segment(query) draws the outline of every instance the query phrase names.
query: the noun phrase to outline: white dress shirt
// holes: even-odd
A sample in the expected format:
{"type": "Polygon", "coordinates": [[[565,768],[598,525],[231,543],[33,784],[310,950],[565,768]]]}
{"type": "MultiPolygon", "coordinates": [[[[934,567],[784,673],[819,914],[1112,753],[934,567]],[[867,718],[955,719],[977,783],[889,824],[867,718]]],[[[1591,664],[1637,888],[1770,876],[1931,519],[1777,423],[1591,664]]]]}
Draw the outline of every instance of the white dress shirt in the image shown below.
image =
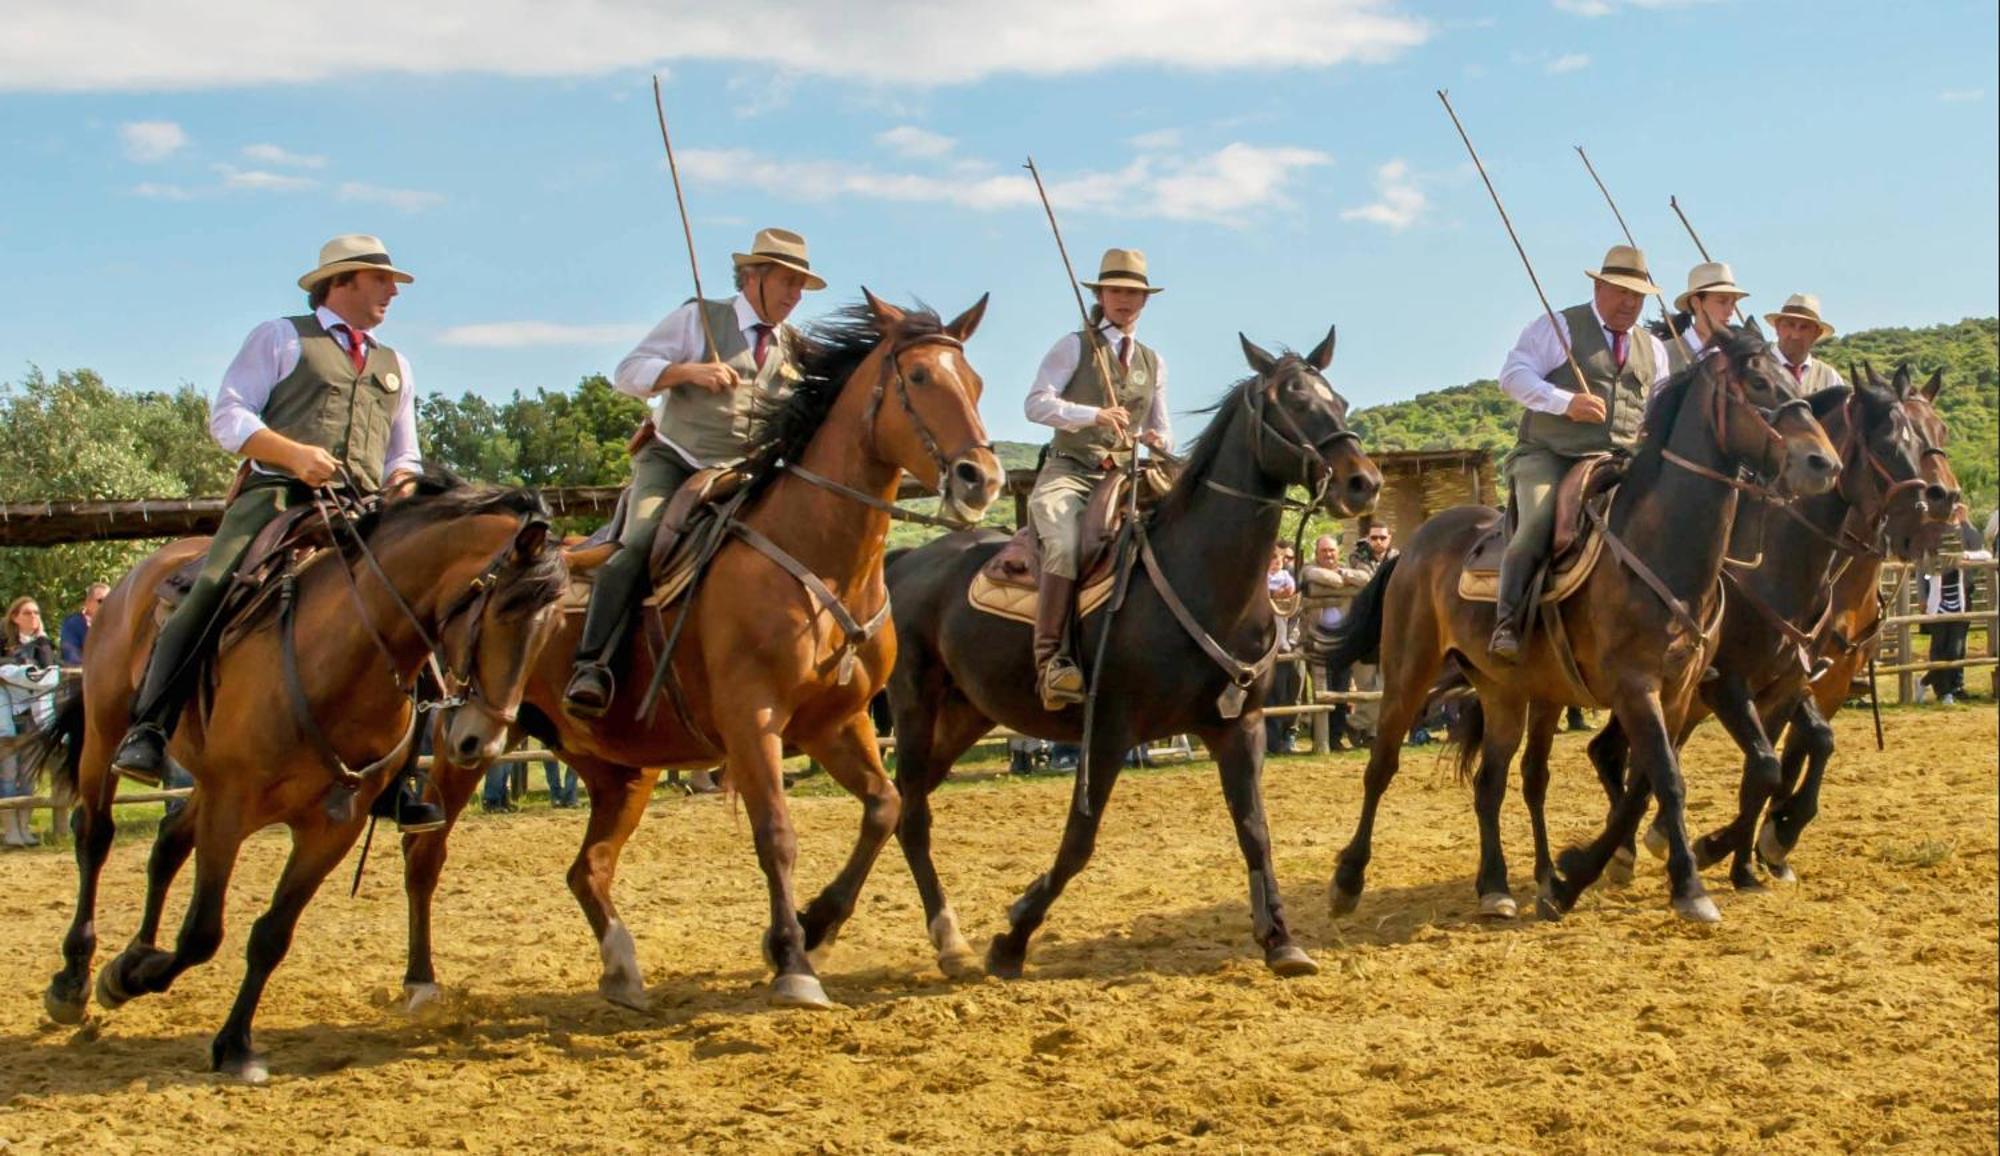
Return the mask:
{"type": "MultiPolygon", "coordinates": [[[[1525,328],[1506,359],[1499,376],[1500,387],[1512,399],[1534,411],[1557,414],[1565,412],[1575,392],[1553,385],[1546,379],[1551,372],[1566,364],[1565,350],[1570,338],[1566,319],[1557,312],[1552,325],[1548,314],[1538,317],[1525,328]]],[[[1648,384],[1648,396],[1666,379],[1668,363],[1665,346],[1654,334],[1636,325],[1627,335],[1628,341],[1642,339],[1652,343],[1655,372],[1654,380],[1648,384]]],[[[1613,331],[1603,327],[1603,320],[1592,304],[1591,309],[1599,324],[1607,347],[1615,347],[1613,331]]]]}
{"type": "MultiPolygon", "coordinates": [[[[211,411],[208,428],[220,447],[237,454],[253,434],[268,428],[261,416],[274,386],[295,371],[301,357],[299,333],[287,317],[261,323],[251,332],[223,377],[211,411]]],[[[423,468],[417,434],[415,391],[408,361],[398,350],[396,357],[402,384],[386,447],[383,475],[385,479],[399,471],[418,472],[423,468]]],[[[313,314],[341,348],[350,349],[347,322],[324,305],[313,314]]],[[[360,338],[370,345],[380,344],[364,329],[360,338]]],[[[253,463],[253,468],[266,474],[283,472],[253,463]]]]}
{"type": "MultiPolygon", "coordinates": [[[[1076,371],[1084,352],[1081,334],[1071,332],[1059,339],[1042,361],[1024,404],[1025,415],[1030,421],[1059,430],[1076,431],[1094,425],[1100,407],[1064,400],[1062,391],[1076,371]]],[[[1172,442],[1167,395],[1167,366],[1163,356],[1154,351],[1157,368],[1152,404],[1139,427],[1139,431],[1156,433],[1165,447],[1171,451],[1172,442]]],[[[1099,329],[1115,357],[1119,340],[1128,335],[1106,320],[1099,329]]],[[[1131,335],[1136,343],[1136,332],[1131,335]]]]}
{"type": "MultiPolygon", "coordinates": [[[[688,452],[659,431],[666,425],[662,409],[667,391],[655,390],[659,375],[672,365],[703,360],[708,347],[696,301],[691,301],[674,310],[658,323],[620,363],[615,370],[613,384],[620,392],[648,401],[653,413],[657,439],[695,467],[701,466],[688,452]]],[[[754,350],[756,342],[754,327],[763,323],[748,299],[739,293],[731,298],[737,324],[746,344],[754,350]]],[[[773,327],[774,340],[782,340],[783,325],[773,327]]]]}

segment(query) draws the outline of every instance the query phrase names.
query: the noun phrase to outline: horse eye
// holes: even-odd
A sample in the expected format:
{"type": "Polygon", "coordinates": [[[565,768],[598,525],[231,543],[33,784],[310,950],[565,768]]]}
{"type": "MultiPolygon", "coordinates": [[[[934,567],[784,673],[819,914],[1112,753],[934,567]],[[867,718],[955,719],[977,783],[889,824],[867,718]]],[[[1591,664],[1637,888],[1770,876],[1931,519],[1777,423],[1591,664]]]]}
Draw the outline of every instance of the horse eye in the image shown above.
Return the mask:
{"type": "Polygon", "coordinates": [[[927,374],[925,369],[920,367],[913,370],[910,375],[910,379],[913,384],[924,384],[927,379],[927,374]]]}

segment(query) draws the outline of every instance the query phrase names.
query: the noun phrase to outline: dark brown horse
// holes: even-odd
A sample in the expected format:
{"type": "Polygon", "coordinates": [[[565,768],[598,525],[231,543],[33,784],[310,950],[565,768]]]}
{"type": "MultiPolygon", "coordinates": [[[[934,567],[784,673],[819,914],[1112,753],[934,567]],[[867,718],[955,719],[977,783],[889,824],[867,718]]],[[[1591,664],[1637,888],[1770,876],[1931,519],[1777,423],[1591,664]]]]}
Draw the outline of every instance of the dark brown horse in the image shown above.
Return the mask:
{"type": "MultiPolygon", "coordinates": [[[[698,589],[672,660],[684,688],[691,731],[669,704],[647,714],[646,693],[665,634],[648,631],[626,648],[611,709],[595,722],[572,719],[559,708],[582,615],[570,613],[530,673],[522,729],[553,746],[589,788],[589,828],[567,879],[589,922],[603,962],[599,991],[615,1004],[648,1005],[633,937],[619,917],[611,894],[619,853],[643,815],[661,768],[726,765],[726,782],[742,798],[770,896],[770,923],[762,948],[775,973],[772,1001],[786,1006],[831,1007],[807,953],[831,945],[898,818],[899,798],[883,767],[866,707],[895,661],[896,635],[885,628],[855,644],[834,611],[775,555],[752,544],[754,534],[811,575],[857,624],[886,617],[882,566],[891,504],[904,471],[937,487],[948,516],[974,522],[996,495],[1003,475],[977,411],[984,383],[962,352],[985,310],[985,298],[949,324],[866,297],[866,303],[809,332],[801,364],[804,379],[784,408],[766,418],[747,467],[755,494],[738,518],[747,531],[723,545],[698,589]],[[784,794],[781,761],[788,745],[807,752],[864,804],[859,837],[841,873],[802,911],[796,911],[792,877],[797,845],[784,794]]],[[[437,992],[430,950],[430,909],[445,853],[448,829],[405,838],[411,938],[406,990],[413,1007],[437,992]]],[[[440,767],[433,775],[454,820],[477,784],[476,768],[440,767]]]]}
{"type": "MultiPolygon", "coordinates": [[[[1752,861],[1752,835],[1765,817],[1757,854],[1776,878],[1792,877],[1784,862],[1805,823],[1816,813],[1818,789],[1835,742],[1822,703],[1837,708],[1856,669],[1841,638],[1879,619],[1875,589],[1884,559],[1910,560],[1934,548],[1940,531],[1950,524],[1959,489],[1942,448],[1945,432],[1932,404],[1942,373],[1918,392],[1905,365],[1888,384],[1870,369],[1853,387],[1823,390],[1810,400],[1842,455],[1842,479],[1836,490],[1781,508],[1759,501],[1738,518],[1732,556],[1762,559],[1753,569],[1727,568],[1733,586],[1711,679],[1683,727],[1682,741],[1711,711],[1745,754],[1738,813],[1731,823],[1695,841],[1694,853],[1701,868],[1731,856],[1731,882],[1740,892],[1763,889],[1752,861]],[[1785,770],[1769,736],[1790,727],[1791,768],[1785,770]],[[1809,753],[1813,772],[1801,783],[1800,771],[1809,753]]],[[[1614,803],[1623,789],[1624,738],[1615,721],[1590,743],[1589,755],[1614,803]]],[[[1614,857],[1613,878],[1629,873],[1632,849],[1625,846],[1614,857]]],[[[1648,830],[1646,845],[1657,854],[1666,846],[1658,827],[1648,830]]]]}
{"type": "Polygon", "coordinates": [[[1487,507],[1459,507],[1429,519],[1356,598],[1329,662],[1340,664],[1380,654],[1383,699],[1356,833],[1340,855],[1329,894],[1336,914],[1352,912],[1363,890],[1377,808],[1398,767],[1401,746],[1449,659],[1477,693],[1454,736],[1467,742],[1460,771],[1468,771],[1473,743],[1482,755],[1474,791],[1482,848],[1476,884],[1482,914],[1510,918],[1515,912],[1499,838],[1498,815],[1511,759],[1527,733],[1523,791],[1535,821],[1536,873],[1545,914],[1560,915],[1603,866],[1552,866],[1541,815],[1557,709],[1530,710],[1531,704],[1608,705],[1633,738],[1633,761],[1659,799],[1670,841],[1674,908],[1688,918],[1710,922],[1720,917],[1703,889],[1682,826],[1683,786],[1672,742],[1707,660],[1719,598],[1718,576],[1738,501],[1737,469],[1744,466],[1799,493],[1825,492],[1836,480],[1838,454],[1753,325],[1719,336],[1716,351],[1664,384],[1649,411],[1648,429],[1605,516],[1608,552],[1577,591],[1556,607],[1586,696],[1579,694],[1550,630],[1538,630],[1516,664],[1494,659],[1485,646],[1494,625],[1494,605],[1464,600],[1458,593],[1460,571],[1469,550],[1499,515],[1487,507]]]}
{"type": "MultiPolygon", "coordinates": [[[[1294,976],[1317,968],[1292,939],[1280,903],[1262,800],[1263,712],[1275,635],[1265,577],[1290,485],[1305,485],[1321,511],[1347,518],[1373,507],[1382,478],[1344,422],[1346,407],[1321,376],[1333,356],[1331,333],[1310,355],[1276,358],[1243,341],[1254,376],[1228,390],[1171,491],[1146,523],[1143,538],[1154,560],[1134,569],[1123,606],[1098,610],[1081,624],[1082,663],[1100,665],[1086,776],[1079,774],[1056,861],[1009,910],[1009,929],[994,939],[986,961],[990,973],[1019,976],[1030,939],[1061,890],[1086,865],[1125,753],[1139,742],[1177,733],[1197,734],[1219,764],[1223,791],[1248,870],[1254,935],[1273,971],[1294,976]],[[1101,654],[1098,643],[1106,614],[1114,615],[1101,654]]],[[[971,970],[975,956],[962,936],[931,859],[930,794],[971,744],[997,723],[1037,737],[1076,742],[1084,736],[1084,707],[1047,712],[1036,693],[1028,626],[976,610],[967,601],[967,588],[1004,539],[991,533],[949,535],[897,558],[889,575],[901,648],[890,684],[904,812],[898,836],[923,900],[928,931],[942,969],[953,975],[971,970]]]]}
{"type": "MultiPolygon", "coordinates": [[[[251,1024],[263,987],[286,953],[297,917],[367,823],[368,804],[402,765],[418,720],[409,688],[419,668],[434,660],[455,692],[440,726],[448,748],[471,760],[498,754],[516,709],[529,656],[540,650],[569,577],[544,505],[532,491],[460,487],[434,477],[353,526],[372,562],[349,539],[303,566],[291,606],[264,604],[261,623],[224,646],[214,661],[215,690],[207,707],[192,705],[169,750],[197,779],[186,809],[163,828],[149,863],[145,921],[136,938],[98,977],[97,999],[107,1010],[141,994],[165,991],[181,973],[212,958],[222,939],[224,898],[241,843],[251,833],[278,822],[291,829],[292,849],[270,906],[249,935],[247,972],[232,1011],[210,1047],[213,1068],[261,1083],[269,1071],[252,1044],[251,1024]],[[154,946],[168,885],[191,851],[196,855],[195,891],[173,952],[154,946]],[[360,776],[347,808],[326,805],[351,774],[360,776]],[[284,687],[294,676],[304,704],[296,707],[284,687]]],[[[76,800],[77,912],[63,946],[66,964],[50,983],[44,1005],[58,1023],[81,1022],[96,941],[94,913],[98,881],[114,834],[112,807],[118,779],[108,770],[156,629],[154,589],[164,576],[203,550],[205,539],[185,539],[162,548],[129,572],[106,597],[87,642],[82,693],[63,706],[38,755],[54,763],[57,792],[76,800]]]]}

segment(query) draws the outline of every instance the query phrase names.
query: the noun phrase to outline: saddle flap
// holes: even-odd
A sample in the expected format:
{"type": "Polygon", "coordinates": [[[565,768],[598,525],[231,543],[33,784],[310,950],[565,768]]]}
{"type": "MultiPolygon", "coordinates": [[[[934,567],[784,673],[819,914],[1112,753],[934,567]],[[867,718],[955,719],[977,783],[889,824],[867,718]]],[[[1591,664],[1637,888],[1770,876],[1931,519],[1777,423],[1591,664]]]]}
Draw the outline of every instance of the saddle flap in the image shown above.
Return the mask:
{"type": "Polygon", "coordinates": [[[1550,557],[1559,562],[1576,549],[1586,530],[1585,510],[1592,499],[1615,488],[1622,479],[1627,459],[1622,455],[1599,453],[1580,458],[1565,475],[1556,492],[1554,535],[1550,557]]]}
{"type": "Polygon", "coordinates": [[[1079,527],[1078,560],[1079,575],[1090,575],[1108,549],[1123,521],[1125,510],[1126,475],[1121,470],[1112,470],[1099,480],[1089,495],[1079,527]]]}
{"type": "Polygon", "coordinates": [[[732,466],[705,468],[694,473],[679,487],[668,501],[657,528],[649,556],[649,570],[657,581],[671,571],[688,543],[697,536],[691,533],[697,521],[716,504],[735,494],[748,480],[744,473],[732,466]]]}

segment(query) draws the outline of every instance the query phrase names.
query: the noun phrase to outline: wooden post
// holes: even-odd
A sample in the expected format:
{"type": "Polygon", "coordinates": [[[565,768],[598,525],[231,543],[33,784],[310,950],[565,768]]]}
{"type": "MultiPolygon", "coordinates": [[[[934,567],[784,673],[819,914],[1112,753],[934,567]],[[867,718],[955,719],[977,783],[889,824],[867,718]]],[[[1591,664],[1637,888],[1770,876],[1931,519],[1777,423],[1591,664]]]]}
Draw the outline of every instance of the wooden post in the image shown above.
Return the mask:
{"type": "MultiPolygon", "coordinates": [[[[1914,568],[1906,564],[1902,580],[1898,582],[1894,613],[1902,617],[1913,613],[1913,593],[1918,584],[1914,568]]],[[[1907,666],[1914,662],[1910,625],[1906,622],[1895,627],[1900,664],[1907,666]]],[[[1915,702],[1916,676],[1913,672],[1906,670],[1897,674],[1897,700],[1901,705],[1915,702]]]]}

